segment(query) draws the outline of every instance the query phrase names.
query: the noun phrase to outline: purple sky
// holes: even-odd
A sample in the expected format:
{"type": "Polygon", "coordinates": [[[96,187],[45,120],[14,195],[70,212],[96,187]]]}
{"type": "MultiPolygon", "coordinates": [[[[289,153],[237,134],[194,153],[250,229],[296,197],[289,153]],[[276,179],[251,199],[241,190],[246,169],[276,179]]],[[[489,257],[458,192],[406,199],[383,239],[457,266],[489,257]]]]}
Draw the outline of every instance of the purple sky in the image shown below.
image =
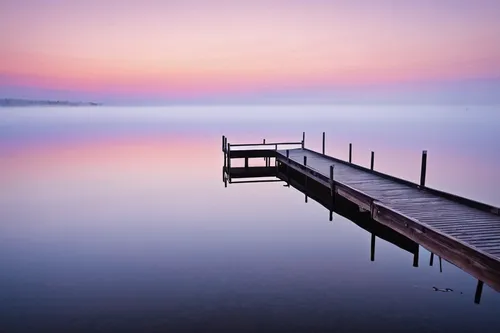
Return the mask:
{"type": "Polygon", "coordinates": [[[226,102],[277,103],[341,102],[350,103],[500,103],[500,0],[417,1],[361,0],[340,1],[330,0],[274,0],[236,1],[210,0],[156,1],[112,0],[106,1],[2,0],[0,15],[0,96],[12,97],[98,100],[117,103],[142,102],[222,103],[226,102]]]}

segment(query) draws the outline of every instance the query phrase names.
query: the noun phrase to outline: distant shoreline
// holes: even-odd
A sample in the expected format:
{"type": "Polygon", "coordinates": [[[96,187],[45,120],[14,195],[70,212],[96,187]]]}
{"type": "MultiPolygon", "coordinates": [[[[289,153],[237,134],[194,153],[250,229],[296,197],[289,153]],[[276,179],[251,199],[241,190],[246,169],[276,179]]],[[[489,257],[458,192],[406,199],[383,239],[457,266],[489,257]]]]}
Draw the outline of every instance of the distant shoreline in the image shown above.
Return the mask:
{"type": "Polygon", "coordinates": [[[49,100],[35,100],[23,99],[5,98],[0,100],[0,107],[16,107],[39,106],[95,106],[101,106],[103,103],[89,102],[71,101],[49,100]]]}

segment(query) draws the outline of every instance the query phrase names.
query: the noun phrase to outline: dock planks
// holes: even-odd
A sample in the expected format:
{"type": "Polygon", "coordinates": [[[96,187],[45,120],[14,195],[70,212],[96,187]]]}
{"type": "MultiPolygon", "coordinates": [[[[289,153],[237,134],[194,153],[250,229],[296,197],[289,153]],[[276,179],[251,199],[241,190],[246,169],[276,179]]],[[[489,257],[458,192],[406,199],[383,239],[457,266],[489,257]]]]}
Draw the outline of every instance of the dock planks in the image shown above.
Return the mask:
{"type": "MultiPolygon", "coordinates": [[[[386,207],[400,214],[417,222],[423,226],[447,235],[495,259],[500,261],[500,216],[474,208],[438,195],[405,183],[386,178],[372,172],[361,170],[359,168],[307,149],[291,149],[289,153],[289,159],[298,164],[303,164],[304,156],[307,156],[307,168],[325,177],[329,177],[330,166],[334,164],[334,179],[335,183],[346,185],[351,188],[364,194],[373,200],[375,204],[380,203],[386,207]]],[[[286,151],[280,150],[278,154],[281,162],[286,163],[286,151]]]]}

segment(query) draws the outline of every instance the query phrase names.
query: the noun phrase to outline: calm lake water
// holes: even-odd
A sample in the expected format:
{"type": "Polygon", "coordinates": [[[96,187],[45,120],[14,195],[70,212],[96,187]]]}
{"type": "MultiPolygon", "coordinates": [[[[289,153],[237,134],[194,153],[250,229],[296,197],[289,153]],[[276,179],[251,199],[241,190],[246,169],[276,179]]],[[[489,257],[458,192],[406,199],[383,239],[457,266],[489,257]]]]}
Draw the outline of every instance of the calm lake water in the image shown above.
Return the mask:
{"type": "Polygon", "coordinates": [[[299,141],[306,130],[306,147],[321,149],[321,131],[327,131],[327,153],[346,160],[349,142],[353,142],[353,162],[369,166],[370,151],[375,151],[375,169],[417,182],[419,178],[421,150],[428,150],[428,185],[500,207],[500,130],[500,107],[424,106],[292,106],[212,107],[96,108],[0,108],[0,332],[324,332],[385,330],[407,332],[497,332],[500,325],[500,294],[485,285],[480,304],[473,304],[477,280],[444,260],[441,273],[436,259],[429,267],[429,252],[420,247],[419,267],[413,267],[413,254],[377,238],[375,262],[370,261],[371,234],[339,215],[329,222],[327,211],[315,202],[304,203],[303,194],[280,183],[232,185],[225,189],[220,175],[222,166],[221,135],[226,135],[231,143],[266,140],[299,141]],[[433,288],[452,288],[453,292],[435,292],[433,288]]]}

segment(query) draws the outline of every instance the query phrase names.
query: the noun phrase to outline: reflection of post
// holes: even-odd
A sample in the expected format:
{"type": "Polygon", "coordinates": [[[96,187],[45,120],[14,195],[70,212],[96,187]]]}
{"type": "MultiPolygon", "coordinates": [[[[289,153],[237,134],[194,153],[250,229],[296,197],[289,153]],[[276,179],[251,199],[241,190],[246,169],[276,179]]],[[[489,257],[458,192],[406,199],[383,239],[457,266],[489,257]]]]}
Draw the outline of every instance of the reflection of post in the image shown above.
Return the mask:
{"type": "Polygon", "coordinates": [[[435,254],[431,252],[429,265],[432,266],[433,266],[434,255],[435,254]]]}
{"type": "Polygon", "coordinates": [[[376,237],[374,233],[372,233],[371,236],[371,261],[374,262],[375,260],[375,241],[376,237]]]}
{"type": "Polygon", "coordinates": [[[413,268],[414,267],[418,267],[419,263],[419,246],[417,246],[417,248],[414,254],[413,268]]]}
{"type": "Polygon", "coordinates": [[[481,296],[482,296],[483,284],[484,284],[483,281],[478,280],[478,284],[477,284],[475,296],[474,303],[476,304],[480,304],[481,296]]]}
{"type": "Polygon", "coordinates": [[[442,259],[443,258],[439,257],[439,263],[440,269],[440,273],[442,273],[442,259]]]}

